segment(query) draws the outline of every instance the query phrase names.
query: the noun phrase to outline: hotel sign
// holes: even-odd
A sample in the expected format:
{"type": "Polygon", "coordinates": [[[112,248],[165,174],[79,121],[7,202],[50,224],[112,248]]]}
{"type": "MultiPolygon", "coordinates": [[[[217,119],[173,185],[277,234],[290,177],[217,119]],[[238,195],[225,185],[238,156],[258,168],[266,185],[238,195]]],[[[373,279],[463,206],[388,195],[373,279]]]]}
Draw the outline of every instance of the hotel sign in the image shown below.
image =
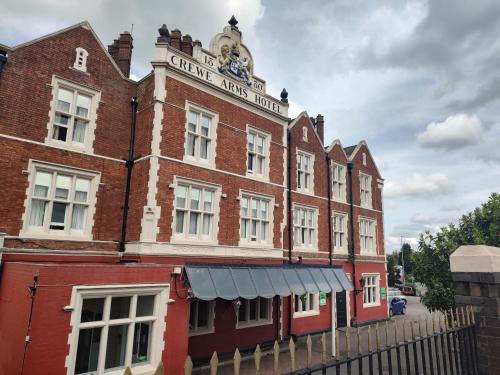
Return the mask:
{"type": "Polygon", "coordinates": [[[279,101],[264,94],[256,87],[263,84],[254,79],[250,85],[245,82],[238,82],[218,72],[214,69],[210,67],[209,62],[208,55],[203,56],[207,60],[207,64],[201,64],[169,49],[168,48],[167,57],[168,64],[186,73],[218,87],[260,107],[268,110],[282,116],[288,116],[288,106],[279,101]],[[251,87],[255,84],[255,88],[251,87]]]}

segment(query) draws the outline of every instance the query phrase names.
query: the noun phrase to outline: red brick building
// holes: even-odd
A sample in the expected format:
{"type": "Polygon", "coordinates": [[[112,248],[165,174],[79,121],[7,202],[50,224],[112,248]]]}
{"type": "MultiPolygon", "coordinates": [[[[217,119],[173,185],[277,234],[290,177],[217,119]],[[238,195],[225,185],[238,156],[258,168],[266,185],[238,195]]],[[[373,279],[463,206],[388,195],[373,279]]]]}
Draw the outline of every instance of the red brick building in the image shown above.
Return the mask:
{"type": "Polygon", "coordinates": [[[0,343],[0,373],[46,374],[122,374],[124,366],[132,366],[133,374],[149,374],[160,360],[169,374],[179,374],[188,353],[196,362],[208,358],[215,349],[219,354],[269,343],[295,335],[327,331],[340,326],[384,319],[387,313],[382,197],[383,181],[365,142],[345,149],[338,140],[324,147],[324,117],[311,118],[306,112],[290,120],[286,90],[279,100],[266,94],[266,82],[253,74],[254,61],[233,18],[223,31],[213,37],[208,50],[179,31],[160,27],[150,74],[136,82],[129,78],[133,36],[124,32],[106,50],[87,21],[15,47],[0,46],[0,163],[3,173],[0,183],[0,343]]]}

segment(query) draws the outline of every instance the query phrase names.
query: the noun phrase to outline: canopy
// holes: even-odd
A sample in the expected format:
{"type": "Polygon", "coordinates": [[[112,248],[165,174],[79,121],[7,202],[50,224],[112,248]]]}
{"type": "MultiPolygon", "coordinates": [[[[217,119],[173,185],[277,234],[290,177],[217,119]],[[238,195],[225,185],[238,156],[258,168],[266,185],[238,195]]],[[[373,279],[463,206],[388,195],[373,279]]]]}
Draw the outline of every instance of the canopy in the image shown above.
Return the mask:
{"type": "Polygon", "coordinates": [[[306,293],[350,291],[354,288],[341,267],[305,265],[251,266],[195,264],[197,265],[186,265],[185,270],[194,296],[199,299],[208,301],[218,298],[229,300],[234,300],[238,298],[253,299],[257,297],[270,298],[276,296],[302,295],[306,293]]]}

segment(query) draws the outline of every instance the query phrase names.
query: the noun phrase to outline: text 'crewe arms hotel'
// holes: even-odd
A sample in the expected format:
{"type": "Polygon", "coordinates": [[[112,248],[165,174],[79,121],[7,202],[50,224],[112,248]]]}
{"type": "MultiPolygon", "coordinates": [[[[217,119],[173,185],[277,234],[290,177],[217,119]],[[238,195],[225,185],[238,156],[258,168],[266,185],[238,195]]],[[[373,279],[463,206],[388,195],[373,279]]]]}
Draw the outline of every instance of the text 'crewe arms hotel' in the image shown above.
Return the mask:
{"type": "Polygon", "coordinates": [[[201,64],[173,51],[168,49],[166,59],[169,65],[209,83],[259,106],[281,116],[288,117],[288,105],[281,102],[257,91],[264,91],[265,85],[259,81],[255,80],[251,81],[240,81],[243,83],[238,83],[213,69],[210,65],[211,61],[213,65],[213,58],[206,54],[202,54],[208,64],[201,64]]]}

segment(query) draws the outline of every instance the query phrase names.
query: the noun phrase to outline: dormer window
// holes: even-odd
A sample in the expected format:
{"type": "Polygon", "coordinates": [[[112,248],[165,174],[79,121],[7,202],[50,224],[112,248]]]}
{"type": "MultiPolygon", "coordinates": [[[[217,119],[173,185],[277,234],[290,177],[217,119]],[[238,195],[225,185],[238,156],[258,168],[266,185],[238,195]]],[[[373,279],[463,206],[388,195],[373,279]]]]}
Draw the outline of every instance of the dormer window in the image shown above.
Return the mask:
{"type": "Polygon", "coordinates": [[[86,67],[88,52],[84,49],[80,47],[76,48],[76,56],[75,61],[73,67],[74,68],[83,72],[87,72],[87,65],[86,67]]]}

